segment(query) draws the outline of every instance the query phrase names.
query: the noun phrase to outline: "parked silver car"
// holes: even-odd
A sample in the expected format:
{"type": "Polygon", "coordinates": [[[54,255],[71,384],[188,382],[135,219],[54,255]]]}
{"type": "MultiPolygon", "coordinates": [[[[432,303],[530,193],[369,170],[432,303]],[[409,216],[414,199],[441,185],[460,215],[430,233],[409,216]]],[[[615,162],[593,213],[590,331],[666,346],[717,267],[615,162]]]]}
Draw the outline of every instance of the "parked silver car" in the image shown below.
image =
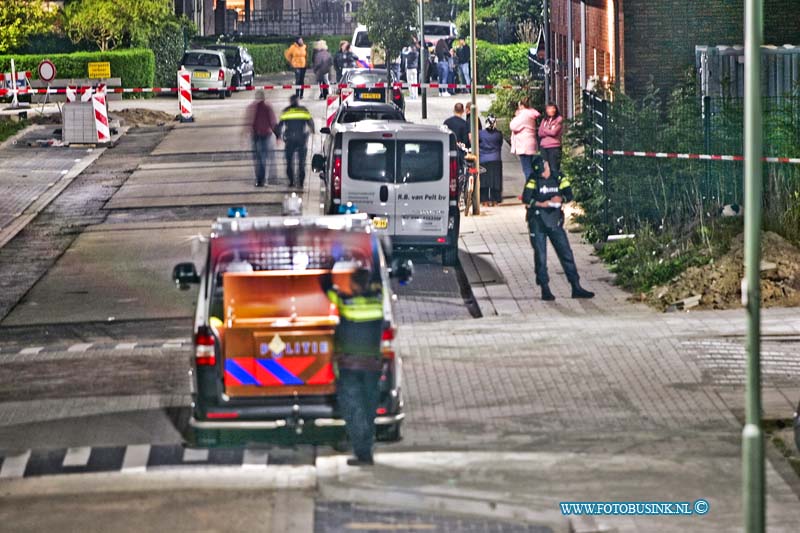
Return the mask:
{"type": "Polygon", "coordinates": [[[218,91],[212,93],[223,99],[231,94],[229,88],[232,84],[234,72],[227,64],[224,51],[216,50],[196,49],[198,50],[187,50],[184,54],[180,64],[191,73],[191,84],[193,88],[208,89],[217,89],[218,91]]]}

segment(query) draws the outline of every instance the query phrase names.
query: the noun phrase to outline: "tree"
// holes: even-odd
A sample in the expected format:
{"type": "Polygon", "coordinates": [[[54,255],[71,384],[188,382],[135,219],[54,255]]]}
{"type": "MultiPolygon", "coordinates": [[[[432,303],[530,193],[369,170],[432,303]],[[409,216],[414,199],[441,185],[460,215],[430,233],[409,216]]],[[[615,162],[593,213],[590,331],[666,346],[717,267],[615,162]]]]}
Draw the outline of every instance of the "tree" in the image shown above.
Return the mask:
{"type": "Polygon", "coordinates": [[[109,50],[123,43],[136,46],[146,45],[149,38],[171,14],[171,0],[76,0],[66,6],[66,30],[71,40],[76,43],[83,40],[93,42],[103,51],[109,50]]]}
{"type": "Polygon", "coordinates": [[[26,45],[30,36],[46,32],[52,28],[57,12],[45,10],[42,0],[1,0],[0,5],[0,53],[8,52],[26,45]]]}
{"type": "Polygon", "coordinates": [[[401,50],[411,42],[412,34],[411,28],[417,25],[416,14],[417,4],[416,0],[366,0],[358,13],[358,21],[367,26],[370,39],[375,43],[383,47],[388,67],[391,59],[399,56],[401,50]]]}

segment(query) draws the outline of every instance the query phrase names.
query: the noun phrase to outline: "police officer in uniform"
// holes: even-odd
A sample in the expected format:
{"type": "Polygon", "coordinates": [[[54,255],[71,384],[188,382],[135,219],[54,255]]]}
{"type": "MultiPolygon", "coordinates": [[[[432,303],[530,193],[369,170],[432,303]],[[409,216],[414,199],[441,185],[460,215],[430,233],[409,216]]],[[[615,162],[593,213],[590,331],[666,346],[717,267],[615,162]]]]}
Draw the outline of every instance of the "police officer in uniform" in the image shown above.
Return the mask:
{"type": "Polygon", "coordinates": [[[299,169],[298,174],[299,180],[298,185],[301,189],[304,185],[305,173],[305,164],[307,153],[307,143],[309,135],[314,132],[314,123],[310,111],[299,104],[299,98],[296,94],[290,97],[290,106],[284,109],[280,117],[280,121],[275,131],[278,138],[283,140],[285,144],[285,155],[287,167],[287,173],[290,188],[295,186],[295,153],[297,156],[299,169]]]}
{"type": "Polygon", "coordinates": [[[534,252],[536,283],[541,287],[542,300],[553,301],[555,297],[550,290],[547,266],[547,239],[551,242],[572,288],[572,298],[592,298],[595,294],[581,287],[573,254],[566,233],[563,228],[564,219],[562,203],[572,201],[572,192],[569,180],[556,174],[551,174],[549,166],[539,155],[532,160],[532,171],[528,177],[522,196],[527,211],[526,218],[529,227],[530,239],[534,252]]]}
{"type": "Polygon", "coordinates": [[[372,284],[372,271],[357,263],[347,262],[337,262],[332,271],[333,286],[326,293],[338,310],[340,322],[335,331],[334,352],[338,374],[337,389],[338,403],[346,423],[346,429],[354,450],[354,457],[348,459],[348,465],[365,466],[374,464],[372,451],[375,432],[374,421],[379,400],[379,381],[382,367],[381,346],[384,321],[381,283],[372,284]]]}

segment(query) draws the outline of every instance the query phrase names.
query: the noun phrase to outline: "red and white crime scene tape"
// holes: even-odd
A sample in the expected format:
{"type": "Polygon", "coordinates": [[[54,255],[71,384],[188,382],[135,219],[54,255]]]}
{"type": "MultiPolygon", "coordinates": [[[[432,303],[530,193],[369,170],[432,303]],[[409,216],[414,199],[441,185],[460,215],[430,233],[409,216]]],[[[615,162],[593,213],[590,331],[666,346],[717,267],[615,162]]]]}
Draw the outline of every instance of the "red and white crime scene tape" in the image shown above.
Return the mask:
{"type": "MultiPolygon", "coordinates": [[[[673,159],[696,160],[723,161],[744,161],[744,156],[740,155],[728,155],[706,154],[659,152],[643,151],[608,150],[597,149],[594,153],[598,155],[655,158],[673,159]]],[[[800,164],[800,158],[776,157],[762,157],[762,162],[775,163],[800,164]]]]}
{"type": "MultiPolygon", "coordinates": [[[[325,89],[377,89],[390,87],[394,89],[423,88],[440,89],[470,89],[472,85],[464,84],[419,83],[415,84],[401,83],[386,83],[380,82],[371,84],[357,84],[353,85],[339,84],[321,85],[313,84],[293,85],[295,84],[251,86],[234,86],[223,88],[202,88],[192,87],[191,92],[204,92],[217,93],[223,91],[241,92],[259,90],[288,90],[320,88],[325,89]]],[[[114,88],[108,87],[105,92],[114,94],[129,93],[137,94],[142,93],[179,93],[179,87],[122,88],[114,88]]],[[[67,94],[68,87],[32,88],[19,88],[16,92],[20,95],[37,94],[67,94]]],[[[480,90],[492,90],[496,89],[519,90],[522,86],[510,85],[502,85],[485,84],[474,86],[480,90]]],[[[12,93],[11,89],[0,88],[0,97],[6,96],[12,93]]],[[[91,88],[85,87],[81,87],[77,91],[80,95],[91,88]]]]}

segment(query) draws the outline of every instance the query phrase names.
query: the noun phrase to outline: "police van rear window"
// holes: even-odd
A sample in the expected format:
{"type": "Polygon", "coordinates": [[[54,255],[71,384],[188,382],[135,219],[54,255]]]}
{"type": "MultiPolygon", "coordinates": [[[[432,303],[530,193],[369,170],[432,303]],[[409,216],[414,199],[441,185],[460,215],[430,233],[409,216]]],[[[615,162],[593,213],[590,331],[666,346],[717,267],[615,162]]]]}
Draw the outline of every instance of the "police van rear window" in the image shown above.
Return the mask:
{"type": "Polygon", "coordinates": [[[433,141],[404,141],[398,143],[398,183],[409,183],[433,181],[437,181],[443,178],[443,146],[441,142],[433,141]]]}
{"type": "Polygon", "coordinates": [[[393,182],[394,156],[394,142],[390,142],[367,140],[351,140],[348,145],[348,176],[354,180],[388,183],[393,182]]]}

